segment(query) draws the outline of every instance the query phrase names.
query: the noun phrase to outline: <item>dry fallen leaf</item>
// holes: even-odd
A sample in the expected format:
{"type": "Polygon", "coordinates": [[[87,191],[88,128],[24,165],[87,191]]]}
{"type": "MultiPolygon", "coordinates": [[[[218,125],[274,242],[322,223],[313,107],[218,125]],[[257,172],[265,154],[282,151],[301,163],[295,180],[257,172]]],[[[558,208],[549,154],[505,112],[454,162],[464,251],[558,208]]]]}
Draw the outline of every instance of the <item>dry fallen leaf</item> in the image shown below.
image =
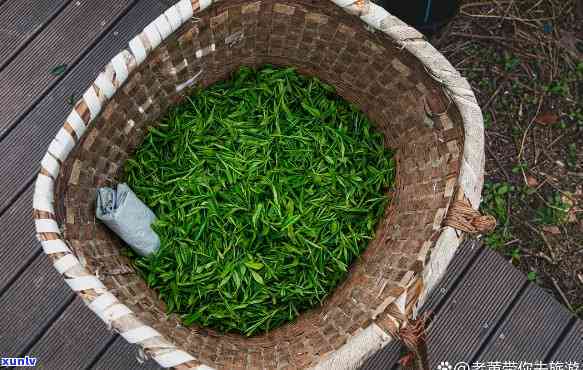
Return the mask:
{"type": "Polygon", "coordinates": [[[557,235],[561,234],[559,227],[555,226],[545,226],[542,228],[545,233],[554,234],[552,235],[557,235]]]}
{"type": "Polygon", "coordinates": [[[541,125],[546,126],[554,124],[558,122],[559,118],[557,114],[549,112],[545,112],[547,113],[542,113],[538,115],[535,119],[535,122],[541,125]]]}
{"type": "Polygon", "coordinates": [[[563,204],[567,207],[567,223],[577,223],[577,212],[579,211],[578,207],[578,201],[577,192],[574,194],[567,192],[561,195],[561,200],[563,204]]]}
{"type": "Polygon", "coordinates": [[[538,186],[539,182],[538,181],[535,177],[531,176],[527,176],[526,178],[527,182],[527,186],[531,188],[538,186]]]}
{"type": "Polygon", "coordinates": [[[572,193],[569,192],[565,192],[561,194],[561,202],[567,206],[568,208],[572,208],[575,204],[574,197],[572,193]]]}

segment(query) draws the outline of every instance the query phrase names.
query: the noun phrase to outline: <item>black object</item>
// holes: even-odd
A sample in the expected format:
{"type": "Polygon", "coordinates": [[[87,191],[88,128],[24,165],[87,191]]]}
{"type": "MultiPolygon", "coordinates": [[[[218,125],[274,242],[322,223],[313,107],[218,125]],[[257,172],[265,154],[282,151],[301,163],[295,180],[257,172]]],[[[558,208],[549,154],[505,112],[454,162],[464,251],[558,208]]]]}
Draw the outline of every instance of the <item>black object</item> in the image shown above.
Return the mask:
{"type": "Polygon", "coordinates": [[[372,0],[376,3],[384,8],[390,13],[396,16],[408,24],[419,30],[427,36],[432,36],[440,30],[458,13],[460,5],[460,0],[372,0]]]}

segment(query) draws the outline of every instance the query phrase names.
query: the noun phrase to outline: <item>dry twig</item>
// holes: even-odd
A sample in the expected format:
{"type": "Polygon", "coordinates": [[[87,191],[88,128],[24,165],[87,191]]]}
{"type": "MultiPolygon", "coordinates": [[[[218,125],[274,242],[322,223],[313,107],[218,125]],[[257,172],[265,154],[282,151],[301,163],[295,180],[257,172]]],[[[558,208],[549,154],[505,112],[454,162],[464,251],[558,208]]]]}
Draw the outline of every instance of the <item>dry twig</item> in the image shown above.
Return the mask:
{"type": "Polygon", "coordinates": [[[530,122],[525,131],[521,142],[521,146],[518,154],[518,158],[519,162],[522,158],[522,154],[523,155],[526,138],[531,127],[534,123],[536,119],[540,112],[544,98],[542,96],[539,100],[539,103],[537,109],[530,122]]]}
{"type": "Polygon", "coordinates": [[[555,251],[551,244],[543,232],[540,231],[528,222],[524,220],[523,224],[540,236],[549,251],[550,255],[550,256],[554,262],[552,264],[556,264],[557,260],[555,251]]]}
{"type": "Polygon", "coordinates": [[[555,278],[551,276],[550,279],[552,282],[555,288],[564,302],[567,307],[568,307],[570,311],[574,312],[574,311],[573,307],[565,294],[558,283],[555,278]]]}

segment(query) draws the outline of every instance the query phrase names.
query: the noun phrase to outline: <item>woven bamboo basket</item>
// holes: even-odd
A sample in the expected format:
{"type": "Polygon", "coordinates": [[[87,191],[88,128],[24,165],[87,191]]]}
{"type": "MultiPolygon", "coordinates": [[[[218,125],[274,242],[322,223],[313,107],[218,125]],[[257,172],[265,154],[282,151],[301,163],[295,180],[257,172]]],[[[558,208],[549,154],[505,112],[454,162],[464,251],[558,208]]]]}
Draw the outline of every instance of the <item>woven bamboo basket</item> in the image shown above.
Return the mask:
{"type": "Polygon", "coordinates": [[[420,344],[418,309],[439,281],[464,236],[483,230],[492,222],[477,213],[483,181],[483,120],[469,83],[416,31],[367,0],[228,0],[182,0],[157,18],[129,43],[129,47],[113,58],[75,106],[43,158],[34,196],[34,215],[38,238],[49,258],[70,287],[110,327],[164,367],[183,369],[289,369],[294,368],[353,369],[392,340],[401,340],[413,350],[420,344]],[[207,86],[228,77],[237,67],[267,65],[294,66],[302,73],[316,76],[335,87],[340,95],[363,110],[386,137],[386,145],[397,149],[397,187],[372,242],[351,269],[348,277],[321,306],[304,313],[295,322],[251,338],[216,332],[207,328],[182,326],[178,316],[166,314],[164,305],[133,269],[122,251],[125,245],[94,217],[96,188],[117,183],[124,162],[140,144],[152,124],[194,88],[207,86]]]}

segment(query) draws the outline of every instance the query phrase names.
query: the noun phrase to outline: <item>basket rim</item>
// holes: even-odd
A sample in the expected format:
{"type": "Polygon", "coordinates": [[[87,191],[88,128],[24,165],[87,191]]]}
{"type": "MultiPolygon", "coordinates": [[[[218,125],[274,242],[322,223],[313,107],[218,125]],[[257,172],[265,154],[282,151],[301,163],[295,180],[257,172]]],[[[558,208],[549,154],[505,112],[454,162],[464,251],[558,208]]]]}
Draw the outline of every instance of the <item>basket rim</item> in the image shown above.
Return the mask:
{"type": "MultiPolygon", "coordinates": [[[[83,136],[88,126],[99,114],[102,108],[122,86],[132,71],[144,62],[149,54],[174,32],[193,17],[194,13],[202,11],[220,0],[180,0],[155,19],[130,41],[128,47],[113,57],[75,106],[51,143],[41,163],[41,169],[35,184],[33,203],[36,233],[45,253],[51,257],[58,272],[63,275],[65,281],[104,322],[131,343],[138,344],[162,367],[212,369],[187,352],[177,347],[156,330],[146,325],[108,290],[98,278],[86,269],[73,253],[62,236],[56,219],[54,190],[61,166],[83,136]]],[[[484,133],[482,113],[468,81],[417,31],[369,0],[328,0],[365,22],[372,29],[383,32],[420,61],[430,76],[440,84],[456,106],[462,118],[464,132],[460,171],[455,186],[459,188],[458,196],[468,200],[472,208],[479,209],[484,173],[484,133]]],[[[441,229],[421,276],[413,276],[400,297],[385,304],[394,305],[404,313],[410,301],[414,301],[412,312],[413,317],[444,274],[465,234],[445,225],[441,229]]],[[[389,343],[392,338],[372,320],[371,325],[350,339],[342,347],[323,358],[317,369],[356,368],[369,355],[389,343]]],[[[420,258],[429,253],[432,242],[420,251],[420,258]]],[[[395,317],[397,327],[402,323],[395,317]]]]}

